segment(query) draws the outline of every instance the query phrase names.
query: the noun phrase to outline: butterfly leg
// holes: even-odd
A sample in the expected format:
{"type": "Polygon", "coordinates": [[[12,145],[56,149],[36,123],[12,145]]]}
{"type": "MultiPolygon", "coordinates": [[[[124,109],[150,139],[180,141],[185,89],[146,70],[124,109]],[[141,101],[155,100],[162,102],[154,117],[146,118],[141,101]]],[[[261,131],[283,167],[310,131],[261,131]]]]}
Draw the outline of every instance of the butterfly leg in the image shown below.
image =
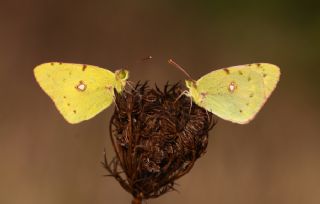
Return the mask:
{"type": "Polygon", "coordinates": [[[209,113],[208,112],[210,111],[206,110],[207,118],[211,118],[209,117],[209,113]]]}
{"type": "Polygon", "coordinates": [[[117,110],[119,110],[119,108],[116,102],[116,99],[114,95],[113,97],[113,101],[117,110]]]}
{"type": "Polygon", "coordinates": [[[192,97],[188,95],[190,100],[190,105],[189,112],[189,116],[191,114],[192,106],[193,105],[192,101],[192,97]]]}
{"type": "Polygon", "coordinates": [[[134,86],[133,85],[134,83],[128,80],[127,81],[126,85],[127,83],[129,87],[133,90],[134,90],[134,86]]]}
{"type": "Polygon", "coordinates": [[[189,91],[185,90],[176,98],[176,101],[175,99],[174,104],[184,95],[189,96],[189,91]]]}
{"type": "Polygon", "coordinates": [[[176,98],[176,101],[175,99],[174,104],[184,95],[190,98],[190,102],[189,115],[191,113],[192,107],[192,97],[190,95],[189,91],[185,90],[176,98]]]}

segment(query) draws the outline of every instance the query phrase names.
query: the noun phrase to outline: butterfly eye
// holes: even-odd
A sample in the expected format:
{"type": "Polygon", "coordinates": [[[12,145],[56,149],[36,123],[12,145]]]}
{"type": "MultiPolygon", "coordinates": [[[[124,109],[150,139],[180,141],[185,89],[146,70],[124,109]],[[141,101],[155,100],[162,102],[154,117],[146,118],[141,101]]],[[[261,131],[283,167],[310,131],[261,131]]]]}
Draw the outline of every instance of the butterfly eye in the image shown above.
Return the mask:
{"type": "Polygon", "coordinates": [[[120,70],[116,71],[116,77],[121,80],[126,80],[128,77],[128,71],[126,70],[120,70]]]}
{"type": "Polygon", "coordinates": [[[194,87],[195,86],[195,82],[190,80],[185,80],[186,86],[188,88],[194,87]]]}

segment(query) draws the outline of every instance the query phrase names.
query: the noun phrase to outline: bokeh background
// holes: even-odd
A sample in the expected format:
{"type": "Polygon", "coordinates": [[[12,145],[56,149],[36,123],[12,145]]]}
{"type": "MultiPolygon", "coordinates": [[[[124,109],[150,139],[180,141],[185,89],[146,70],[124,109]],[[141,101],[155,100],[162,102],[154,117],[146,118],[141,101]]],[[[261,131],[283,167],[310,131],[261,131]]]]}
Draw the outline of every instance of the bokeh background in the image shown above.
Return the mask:
{"type": "Polygon", "coordinates": [[[123,67],[129,67],[132,81],[145,80],[162,85],[167,81],[174,82],[185,79],[184,75],[166,63],[171,57],[188,70],[195,79],[214,69],[253,62],[269,62],[279,65],[282,71],[281,80],[277,89],[253,122],[243,126],[220,120],[211,133],[207,154],[198,161],[191,172],[179,180],[178,192],[173,192],[147,202],[152,204],[177,203],[261,204],[266,203],[293,204],[304,203],[313,204],[320,203],[320,128],[319,118],[320,80],[320,7],[317,1],[279,1],[275,0],[261,1],[248,0],[238,1],[211,0],[193,1],[146,1],[110,1],[106,0],[76,1],[51,0],[9,1],[0,1],[0,204],[7,204],[59,204],[69,203],[86,204],[90,203],[101,204],[111,203],[118,204],[130,203],[131,196],[124,191],[114,179],[101,176],[106,173],[100,164],[103,150],[106,146],[108,155],[112,156],[107,126],[113,108],[108,109],[91,120],[77,125],[69,125],[61,117],[51,101],[37,85],[33,76],[33,66],[44,62],[56,61],[84,63],[98,65],[113,70],[123,67]],[[136,61],[149,55],[153,55],[153,61],[137,64],[136,61]]]}

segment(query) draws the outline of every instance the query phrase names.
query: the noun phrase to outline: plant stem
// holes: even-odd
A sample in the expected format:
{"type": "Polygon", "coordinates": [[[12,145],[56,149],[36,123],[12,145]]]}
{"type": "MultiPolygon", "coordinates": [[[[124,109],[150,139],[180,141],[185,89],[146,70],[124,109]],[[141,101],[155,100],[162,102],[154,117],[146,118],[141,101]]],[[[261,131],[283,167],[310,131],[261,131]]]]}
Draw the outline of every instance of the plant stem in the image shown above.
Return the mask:
{"type": "Polygon", "coordinates": [[[142,198],[138,197],[134,197],[132,201],[132,204],[141,204],[142,202],[142,198]]]}

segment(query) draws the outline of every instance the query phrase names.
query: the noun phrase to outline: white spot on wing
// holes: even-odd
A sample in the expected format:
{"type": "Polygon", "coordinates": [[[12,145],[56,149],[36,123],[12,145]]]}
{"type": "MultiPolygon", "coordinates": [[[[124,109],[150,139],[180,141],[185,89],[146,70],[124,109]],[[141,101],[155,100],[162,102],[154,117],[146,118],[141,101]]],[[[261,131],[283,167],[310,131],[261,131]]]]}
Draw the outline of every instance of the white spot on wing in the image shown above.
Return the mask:
{"type": "Polygon", "coordinates": [[[85,85],[83,81],[80,81],[78,85],[76,87],[77,90],[81,91],[85,91],[87,87],[86,84],[85,85]]]}
{"type": "Polygon", "coordinates": [[[236,84],[233,82],[231,82],[229,86],[229,90],[230,92],[234,92],[234,91],[236,88],[236,84]]]}

